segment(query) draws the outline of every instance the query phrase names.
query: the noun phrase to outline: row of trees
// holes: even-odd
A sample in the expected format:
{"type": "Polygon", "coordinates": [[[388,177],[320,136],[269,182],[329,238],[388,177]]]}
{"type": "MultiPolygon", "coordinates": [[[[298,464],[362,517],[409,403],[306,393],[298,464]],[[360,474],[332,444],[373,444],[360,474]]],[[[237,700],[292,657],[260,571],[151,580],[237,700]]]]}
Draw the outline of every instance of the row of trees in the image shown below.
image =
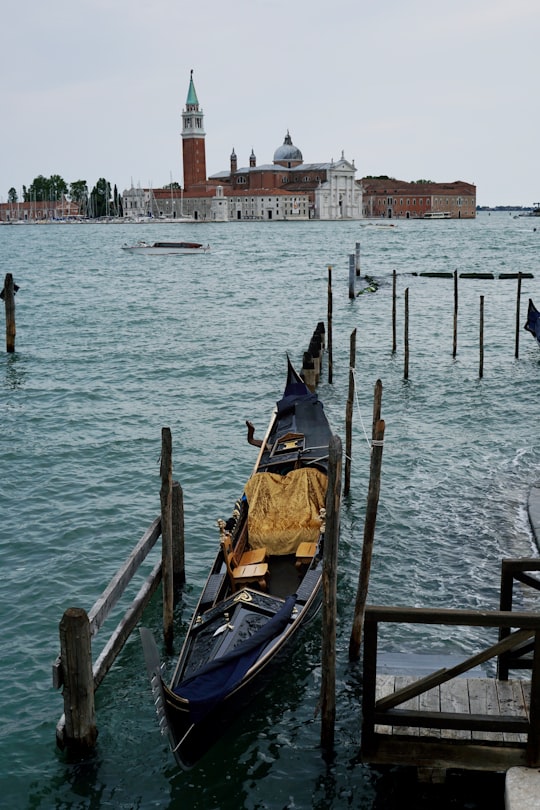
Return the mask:
{"type": "MultiPolygon", "coordinates": [[[[111,184],[104,178],[100,178],[89,193],[87,181],[79,180],[73,182],[68,185],[60,175],[52,175],[49,179],[39,174],[29,187],[23,186],[22,193],[24,202],[58,202],[64,198],[79,204],[81,216],[93,218],[108,216],[123,216],[122,201],[116,186],[111,191],[111,184]]],[[[19,199],[16,189],[12,187],[8,192],[8,202],[17,203],[19,199]]]]}

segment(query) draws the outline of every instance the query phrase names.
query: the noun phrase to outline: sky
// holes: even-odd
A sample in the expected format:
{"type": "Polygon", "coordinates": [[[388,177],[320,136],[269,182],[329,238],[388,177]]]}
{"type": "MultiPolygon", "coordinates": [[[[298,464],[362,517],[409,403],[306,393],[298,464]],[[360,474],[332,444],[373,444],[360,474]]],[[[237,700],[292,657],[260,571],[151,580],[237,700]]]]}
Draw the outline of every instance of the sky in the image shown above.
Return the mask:
{"type": "Polygon", "coordinates": [[[306,163],[325,162],[342,157],[355,162],[357,176],[386,175],[401,180],[464,181],[476,184],[478,205],[529,205],[540,200],[539,0],[254,0],[26,0],[18,4],[0,0],[1,109],[0,166],[0,202],[13,186],[19,194],[38,176],[60,175],[67,183],[85,179],[90,189],[103,177],[120,191],[132,185],[157,188],[174,181],[182,183],[181,128],[191,69],[205,123],[207,175],[228,169],[233,147],[240,167],[248,165],[252,148],[258,164],[271,163],[288,130],[306,163]]]}

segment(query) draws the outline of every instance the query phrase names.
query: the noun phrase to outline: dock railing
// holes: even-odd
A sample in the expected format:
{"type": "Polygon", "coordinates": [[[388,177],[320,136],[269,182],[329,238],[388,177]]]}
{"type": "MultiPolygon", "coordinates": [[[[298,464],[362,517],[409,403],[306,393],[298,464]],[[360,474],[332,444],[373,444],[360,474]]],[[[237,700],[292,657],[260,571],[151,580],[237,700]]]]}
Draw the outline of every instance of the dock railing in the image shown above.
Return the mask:
{"type": "Polygon", "coordinates": [[[56,726],[56,739],[59,747],[84,750],[93,748],[97,738],[94,695],[138,622],[159,585],[163,584],[163,620],[164,638],[167,648],[172,642],[172,622],[175,585],[180,585],[185,581],[183,498],[182,488],[178,482],[172,480],[172,459],[170,429],[162,428],[161,485],[161,515],[155,518],[89,612],[79,607],[70,607],[64,613],[59,625],[60,653],[52,667],[53,687],[63,689],[64,712],[56,726]],[[111,634],[97,660],[93,663],[92,640],[104,623],[160,536],[162,540],[161,554],[122,618],[111,634]]]}
{"type": "MultiPolygon", "coordinates": [[[[509,611],[513,610],[514,592],[514,582],[518,582],[535,591],[540,591],[540,578],[533,573],[540,573],[540,558],[519,558],[517,559],[502,559],[501,569],[500,611],[509,611]]],[[[533,640],[527,640],[517,647],[509,650],[498,658],[498,679],[503,680],[508,679],[510,670],[519,670],[532,669],[533,662],[531,655],[533,648],[533,640]]],[[[507,637],[510,633],[510,627],[500,627],[499,636],[501,640],[507,637]]]]}
{"type": "Polygon", "coordinates": [[[405,727],[428,730],[437,729],[509,733],[526,735],[524,758],[529,766],[540,766],[540,614],[531,612],[503,611],[485,611],[377,606],[366,607],[364,633],[362,750],[369,757],[370,751],[374,751],[377,745],[376,727],[405,727]],[[472,626],[498,629],[506,634],[502,639],[457,665],[439,670],[377,700],[377,649],[380,626],[391,623],[405,623],[415,625],[472,626]],[[475,714],[468,712],[448,712],[401,708],[396,707],[494,658],[498,658],[520,647],[526,641],[531,643],[532,655],[530,700],[526,716],[475,714]]]}

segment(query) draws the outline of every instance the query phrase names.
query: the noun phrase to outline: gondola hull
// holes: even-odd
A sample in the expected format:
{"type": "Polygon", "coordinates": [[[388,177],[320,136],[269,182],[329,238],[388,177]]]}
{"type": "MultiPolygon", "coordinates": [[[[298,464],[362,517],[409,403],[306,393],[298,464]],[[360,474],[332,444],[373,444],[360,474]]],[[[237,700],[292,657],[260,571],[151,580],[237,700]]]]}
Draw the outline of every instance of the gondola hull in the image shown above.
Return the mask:
{"type": "Polygon", "coordinates": [[[220,521],[220,546],[194,613],[170,685],[166,685],[161,676],[159,656],[148,631],[140,631],[162,732],[167,735],[177,762],[184,770],[193,767],[247,706],[265,687],[292,653],[301,630],[316,616],[321,601],[328,448],[331,432],[319,399],[311,393],[289,363],[284,395],[277,404],[251,476],[228,521],[220,521]]]}

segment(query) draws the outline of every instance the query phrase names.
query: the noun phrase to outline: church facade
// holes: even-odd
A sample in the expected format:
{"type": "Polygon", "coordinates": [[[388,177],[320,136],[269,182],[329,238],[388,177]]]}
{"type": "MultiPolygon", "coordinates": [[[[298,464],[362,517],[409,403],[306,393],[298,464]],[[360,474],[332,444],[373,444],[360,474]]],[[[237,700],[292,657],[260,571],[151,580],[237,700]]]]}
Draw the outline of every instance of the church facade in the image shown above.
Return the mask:
{"type": "Polygon", "coordinates": [[[342,152],[340,160],[318,163],[306,163],[299,148],[294,145],[289,132],[274,153],[272,162],[259,165],[252,149],[247,166],[240,166],[233,147],[227,168],[209,177],[206,176],[206,134],[204,128],[204,118],[195,89],[192,71],[185,107],[182,113],[182,151],[184,184],[182,189],[129,189],[123,192],[123,213],[128,218],[149,217],[165,219],[189,218],[201,221],[211,221],[330,220],[353,220],[362,218],[362,192],[360,182],[355,179],[356,171],[354,163],[347,160],[342,152]]]}

